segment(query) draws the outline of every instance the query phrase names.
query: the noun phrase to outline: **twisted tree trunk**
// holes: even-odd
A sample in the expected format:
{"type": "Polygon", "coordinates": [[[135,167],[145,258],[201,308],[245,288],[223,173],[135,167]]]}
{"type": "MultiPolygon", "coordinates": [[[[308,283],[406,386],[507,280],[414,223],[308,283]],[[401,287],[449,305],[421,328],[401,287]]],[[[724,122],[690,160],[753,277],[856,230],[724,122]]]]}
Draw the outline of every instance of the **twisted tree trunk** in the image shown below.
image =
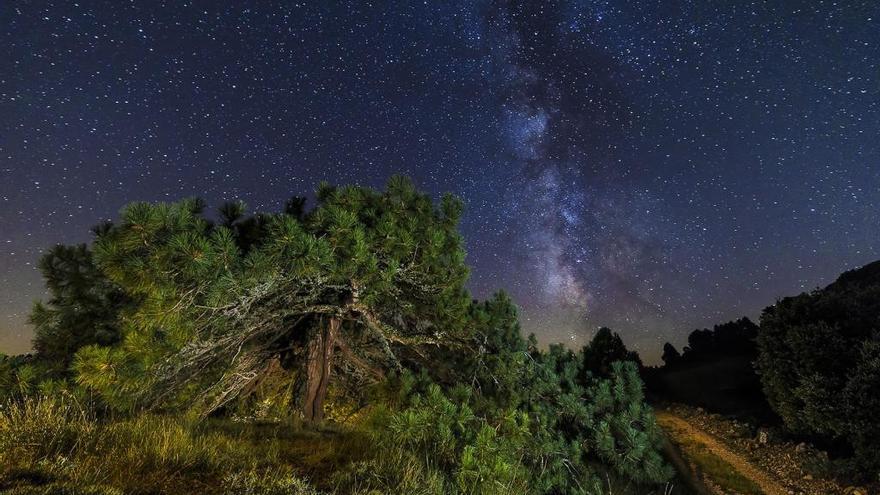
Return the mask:
{"type": "Polygon", "coordinates": [[[309,342],[304,370],[305,374],[305,389],[302,401],[302,411],[303,419],[307,422],[321,421],[324,415],[323,406],[330,378],[333,355],[339,330],[342,322],[341,318],[334,316],[328,319],[325,324],[315,330],[309,342]]]}

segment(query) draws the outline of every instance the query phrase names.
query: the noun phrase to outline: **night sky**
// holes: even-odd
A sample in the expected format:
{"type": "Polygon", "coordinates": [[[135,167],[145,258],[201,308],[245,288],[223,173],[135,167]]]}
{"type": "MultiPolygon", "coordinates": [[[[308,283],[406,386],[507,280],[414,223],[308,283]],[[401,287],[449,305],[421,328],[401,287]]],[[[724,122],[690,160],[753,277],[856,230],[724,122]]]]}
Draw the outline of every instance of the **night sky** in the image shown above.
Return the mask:
{"type": "Polygon", "coordinates": [[[880,259],[880,8],[875,1],[641,1],[356,3],[314,2],[80,2],[1,1],[0,15],[0,352],[27,351],[32,333],[25,320],[32,301],[44,296],[36,264],[41,252],[54,243],[88,242],[90,226],[114,216],[126,202],[175,200],[197,194],[216,207],[225,200],[243,199],[252,210],[279,210],[287,197],[312,191],[320,180],[382,187],[389,175],[403,173],[434,196],[450,190],[467,202],[463,222],[474,295],[482,298],[503,287],[521,304],[524,328],[546,342],[585,343],[599,326],[611,326],[649,362],[656,362],[663,341],[681,345],[691,330],[745,315],[753,317],[777,298],[829,283],[839,272],[880,259]]]}

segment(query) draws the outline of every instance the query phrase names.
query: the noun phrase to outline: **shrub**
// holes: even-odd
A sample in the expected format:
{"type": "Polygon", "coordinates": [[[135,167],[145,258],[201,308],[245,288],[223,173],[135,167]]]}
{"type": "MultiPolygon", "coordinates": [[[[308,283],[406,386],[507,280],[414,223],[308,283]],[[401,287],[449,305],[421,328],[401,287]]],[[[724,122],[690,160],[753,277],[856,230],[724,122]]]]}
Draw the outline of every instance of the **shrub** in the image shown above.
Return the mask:
{"type": "Polygon", "coordinates": [[[880,441],[880,425],[875,418],[880,403],[880,261],[856,271],[843,274],[837,281],[824,289],[784,299],[763,311],[758,339],[759,353],[757,363],[765,393],[771,405],[792,431],[830,440],[843,441],[853,449],[852,465],[854,473],[880,473],[880,456],[876,447],[880,441]]]}
{"type": "Polygon", "coordinates": [[[601,458],[608,462],[619,474],[638,483],[660,483],[668,480],[673,473],[660,454],[662,436],[651,409],[644,401],[642,386],[635,363],[627,361],[613,362],[610,380],[599,381],[588,390],[588,406],[591,410],[593,430],[593,442],[601,458]]]}
{"type": "MultiPolygon", "coordinates": [[[[374,419],[376,443],[381,446],[381,455],[370,461],[358,464],[344,481],[346,488],[357,490],[377,490],[401,493],[431,494],[436,493],[489,494],[522,493],[528,491],[529,473],[521,461],[528,437],[527,418],[520,413],[512,412],[491,422],[485,418],[476,416],[466,401],[452,401],[436,384],[430,384],[424,394],[413,394],[407,408],[374,419]]],[[[468,394],[465,390],[460,389],[454,392],[460,396],[468,394]]]]}

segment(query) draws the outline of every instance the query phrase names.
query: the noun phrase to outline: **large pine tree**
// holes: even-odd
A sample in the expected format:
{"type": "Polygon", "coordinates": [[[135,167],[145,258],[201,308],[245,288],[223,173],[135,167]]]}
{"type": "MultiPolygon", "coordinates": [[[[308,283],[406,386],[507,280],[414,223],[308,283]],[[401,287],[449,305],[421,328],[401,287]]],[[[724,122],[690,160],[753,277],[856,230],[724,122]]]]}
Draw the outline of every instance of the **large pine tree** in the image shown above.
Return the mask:
{"type": "Polygon", "coordinates": [[[99,237],[95,245],[97,263],[112,281],[140,300],[138,308],[126,314],[121,345],[110,347],[91,346],[79,352],[75,366],[81,383],[100,390],[119,406],[135,405],[132,399],[146,405],[195,404],[207,413],[254,389],[267,374],[287,369],[295,378],[298,408],[306,421],[322,420],[324,399],[334,370],[342,377],[361,381],[380,378],[387,369],[399,368],[398,348],[452,341],[465,324],[469,300],[463,287],[468,274],[457,224],[462,209],[460,201],[448,195],[436,206],[428,196],[417,192],[407,179],[394,177],[383,192],[355,186],[336,188],[323,184],[317,192],[317,206],[306,214],[301,200],[291,201],[283,213],[244,217],[242,205],[223,207],[219,225],[205,217],[201,201],[191,200],[173,204],[134,203],[123,209],[121,221],[99,237]]]}

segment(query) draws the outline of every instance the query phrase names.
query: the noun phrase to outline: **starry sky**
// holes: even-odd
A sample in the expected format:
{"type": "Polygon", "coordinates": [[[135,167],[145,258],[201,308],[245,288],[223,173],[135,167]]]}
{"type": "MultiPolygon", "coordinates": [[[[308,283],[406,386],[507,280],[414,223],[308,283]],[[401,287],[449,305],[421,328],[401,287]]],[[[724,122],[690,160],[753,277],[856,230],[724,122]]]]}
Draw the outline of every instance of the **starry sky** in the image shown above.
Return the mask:
{"type": "Polygon", "coordinates": [[[461,228],[466,239],[474,296],[485,297],[504,287],[522,307],[524,328],[546,342],[585,343],[599,326],[611,326],[649,362],[656,362],[663,341],[681,345],[691,330],[745,315],[754,317],[777,298],[829,283],[839,272],[880,259],[880,7],[875,1],[576,1],[274,2],[94,1],[71,2],[0,1],[0,353],[26,352],[32,334],[25,320],[32,301],[45,295],[35,261],[51,244],[89,242],[88,227],[114,216],[126,202],[174,200],[197,194],[213,205],[241,198],[254,210],[279,210],[286,198],[311,191],[320,180],[380,187],[391,174],[409,174],[420,188],[436,196],[448,190],[465,199],[466,211],[461,228]]]}

